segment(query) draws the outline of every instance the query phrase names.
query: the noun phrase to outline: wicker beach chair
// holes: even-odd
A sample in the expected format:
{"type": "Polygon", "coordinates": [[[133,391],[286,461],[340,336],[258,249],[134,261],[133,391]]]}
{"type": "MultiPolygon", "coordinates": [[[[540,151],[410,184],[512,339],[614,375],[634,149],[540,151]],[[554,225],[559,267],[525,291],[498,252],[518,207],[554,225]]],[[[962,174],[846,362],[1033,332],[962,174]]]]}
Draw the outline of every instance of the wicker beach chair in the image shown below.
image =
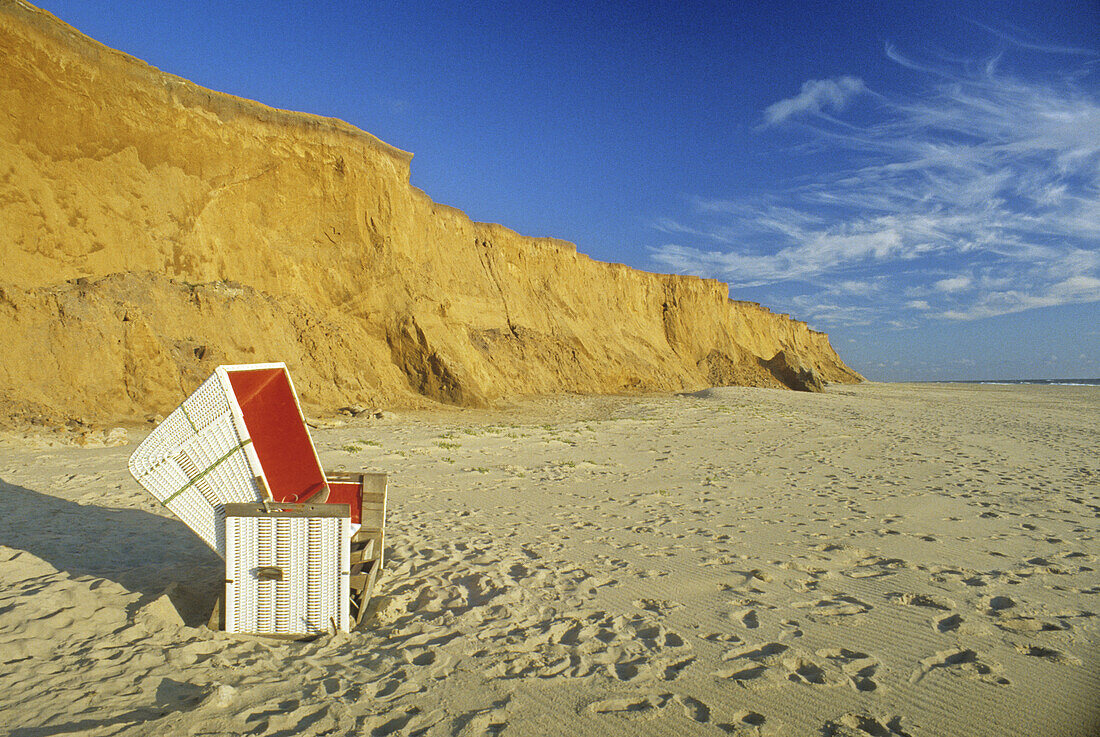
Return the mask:
{"type": "Polygon", "coordinates": [[[284,635],[310,635],[329,630],[348,630],[361,623],[382,565],[387,482],[385,474],[335,472],[327,476],[321,467],[285,363],[221,366],[138,446],[129,463],[134,478],[226,560],[224,627],[229,632],[284,635]]]}

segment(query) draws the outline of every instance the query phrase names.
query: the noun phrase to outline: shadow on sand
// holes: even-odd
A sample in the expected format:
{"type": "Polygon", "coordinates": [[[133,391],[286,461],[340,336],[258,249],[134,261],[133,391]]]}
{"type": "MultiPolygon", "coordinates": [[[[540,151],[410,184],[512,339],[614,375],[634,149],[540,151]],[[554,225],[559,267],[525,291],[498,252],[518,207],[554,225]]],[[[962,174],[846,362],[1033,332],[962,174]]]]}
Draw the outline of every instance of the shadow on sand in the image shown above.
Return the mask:
{"type": "Polygon", "coordinates": [[[28,552],[75,578],[85,576],[111,580],[142,596],[135,606],[139,606],[167,592],[186,624],[194,626],[205,622],[221,590],[224,568],[221,558],[180,521],[139,510],[83,505],[0,480],[0,501],[4,522],[0,527],[0,544],[28,552]]]}

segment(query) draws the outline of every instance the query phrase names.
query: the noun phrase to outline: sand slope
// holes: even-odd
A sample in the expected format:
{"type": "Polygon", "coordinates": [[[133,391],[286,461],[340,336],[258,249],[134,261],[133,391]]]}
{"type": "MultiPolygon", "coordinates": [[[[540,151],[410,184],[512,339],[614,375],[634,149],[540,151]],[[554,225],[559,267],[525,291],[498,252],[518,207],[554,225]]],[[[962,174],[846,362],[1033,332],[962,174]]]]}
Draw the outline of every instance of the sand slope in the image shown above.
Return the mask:
{"type": "Polygon", "coordinates": [[[1100,580],[1098,564],[1100,389],[862,385],[814,395],[736,387],[673,397],[556,399],[521,405],[510,413],[415,414],[316,432],[325,465],[384,470],[391,474],[390,564],[379,586],[385,597],[376,620],[362,631],[302,644],[234,637],[182,624],[161,594],[166,589],[192,625],[220,579],[218,559],[146,496],[124,471],[129,448],[79,449],[23,440],[0,449],[5,524],[0,532],[0,731],[17,735],[91,734],[651,735],[1005,735],[1092,735],[1100,723],[1100,580]]]}

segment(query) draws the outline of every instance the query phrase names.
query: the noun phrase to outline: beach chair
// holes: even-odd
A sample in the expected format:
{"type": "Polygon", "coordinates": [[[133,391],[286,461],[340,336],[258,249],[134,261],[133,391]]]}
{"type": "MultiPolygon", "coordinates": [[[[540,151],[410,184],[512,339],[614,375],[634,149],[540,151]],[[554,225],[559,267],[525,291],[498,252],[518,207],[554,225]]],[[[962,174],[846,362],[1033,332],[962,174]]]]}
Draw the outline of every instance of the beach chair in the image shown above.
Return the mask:
{"type": "Polygon", "coordinates": [[[331,484],[321,466],[285,363],[221,366],[141,443],[129,460],[134,478],[226,560],[225,626],[227,631],[263,634],[312,634],[329,629],[347,630],[361,622],[382,564],[386,497],[386,474],[333,472],[331,484]]]}

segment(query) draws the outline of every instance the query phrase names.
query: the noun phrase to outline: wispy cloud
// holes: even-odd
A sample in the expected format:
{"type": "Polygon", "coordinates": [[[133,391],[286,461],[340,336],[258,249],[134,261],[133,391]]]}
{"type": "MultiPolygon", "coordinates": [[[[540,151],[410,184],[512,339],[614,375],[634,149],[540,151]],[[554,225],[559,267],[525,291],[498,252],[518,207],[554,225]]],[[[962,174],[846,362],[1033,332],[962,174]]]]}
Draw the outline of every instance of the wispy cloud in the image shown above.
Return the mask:
{"type": "Polygon", "coordinates": [[[1071,47],[1028,40],[1022,37],[1027,33],[1010,33],[1002,29],[998,29],[973,20],[968,21],[990,34],[1016,47],[1024,49],[1046,53],[1094,57],[1098,56],[1097,50],[1077,47],[1071,47]]]}
{"type": "Polygon", "coordinates": [[[962,309],[945,311],[942,316],[949,319],[966,320],[1004,315],[1036,308],[1100,301],[1100,279],[1089,276],[1075,276],[1045,287],[1038,291],[1025,291],[1017,290],[995,291],[982,294],[978,301],[962,309]]]}
{"type": "Polygon", "coordinates": [[[842,110],[853,97],[867,90],[862,80],[847,75],[836,79],[811,80],[804,83],[799,94],[793,97],[778,101],[763,111],[768,124],[778,124],[794,116],[810,113],[820,113],[826,108],[836,111],[842,110]]]}
{"type": "MultiPolygon", "coordinates": [[[[926,78],[923,94],[891,99],[852,77],[805,82],[799,95],[776,102],[763,112],[769,129],[798,121],[813,143],[848,165],[823,171],[784,191],[764,192],[751,200],[695,199],[688,214],[653,223],[673,241],[652,249],[652,258],[660,267],[722,278],[736,288],[797,282],[816,297],[820,318],[830,323],[865,320],[869,310],[883,317],[916,312],[927,317],[973,319],[1040,307],[1100,300],[1100,92],[1080,86],[1088,70],[1067,69],[1058,78],[1028,79],[999,70],[1004,60],[996,57],[979,64],[919,61],[887,45],[886,56],[926,78]],[[873,94],[876,108],[840,121],[827,113],[842,113],[854,96],[873,94]],[[843,289],[842,284],[875,284],[875,289],[843,289]]],[[[1092,52],[1015,41],[1015,46],[1073,56],[1092,52]]]]}

